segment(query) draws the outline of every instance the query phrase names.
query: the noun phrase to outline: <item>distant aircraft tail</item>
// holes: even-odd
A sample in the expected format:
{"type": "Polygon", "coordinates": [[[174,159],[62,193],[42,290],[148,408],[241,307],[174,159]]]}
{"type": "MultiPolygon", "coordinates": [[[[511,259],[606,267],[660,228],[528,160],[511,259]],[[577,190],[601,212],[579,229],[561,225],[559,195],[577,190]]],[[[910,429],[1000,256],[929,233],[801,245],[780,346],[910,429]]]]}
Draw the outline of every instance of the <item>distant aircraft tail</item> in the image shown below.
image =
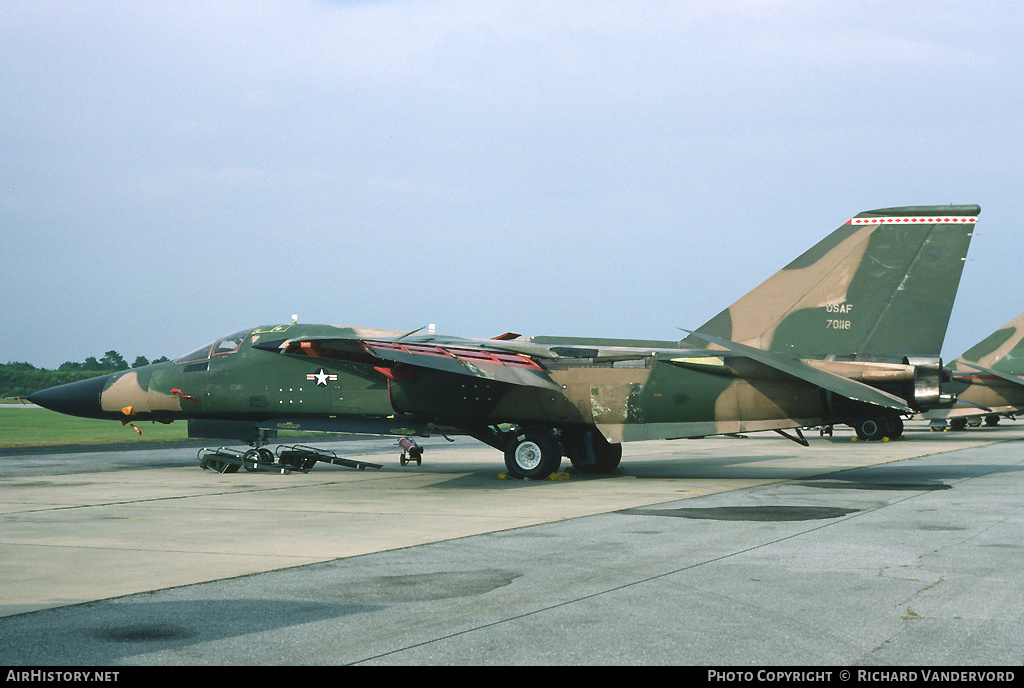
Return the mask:
{"type": "Polygon", "coordinates": [[[950,363],[949,368],[955,371],[969,373],[980,369],[994,371],[1013,376],[1024,376],[1024,313],[1016,318],[972,347],[950,363]]]}
{"type": "MultiPolygon", "coordinates": [[[[891,207],[860,213],[696,331],[719,338],[801,358],[877,356],[937,357],[940,353],[974,226],[981,209],[978,205],[891,207]]],[[[688,347],[707,347],[705,341],[691,335],[680,343],[688,347]]]]}

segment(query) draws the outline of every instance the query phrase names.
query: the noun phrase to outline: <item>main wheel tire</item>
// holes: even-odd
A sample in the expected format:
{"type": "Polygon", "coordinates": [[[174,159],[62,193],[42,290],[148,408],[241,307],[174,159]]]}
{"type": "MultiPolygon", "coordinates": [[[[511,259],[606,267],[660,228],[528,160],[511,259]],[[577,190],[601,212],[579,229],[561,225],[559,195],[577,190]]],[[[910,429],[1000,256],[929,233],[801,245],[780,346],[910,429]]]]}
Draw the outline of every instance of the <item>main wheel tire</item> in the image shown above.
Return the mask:
{"type": "Polygon", "coordinates": [[[613,473],[619,465],[622,457],[622,445],[607,442],[603,437],[595,433],[592,442],[592,446],[594,457],[594,463],[584,463],[582,459],[573,460],[573,467],[581,474],[597,475],[613,473]]]}
{"type": "Polygon", "coordinates": [[[886,423],[884,420],[872,419],[865,419],[857,423],[854,428],[858,438],[864,441],[881,441],[886,435],[886,423]]]}
{"type": "Polygon", "coordinates": [[[895,440],[902,436],[904,429],[904,423],[902,418],[896,417],[888,420],[885,435],[887,437],[891,440],[895,440]]]}
{"type": "Polygon", "coordinates": [[[511,437],[506,444],[504,454],[506,467],[510,476],[517,479],[544,480],[557,471],[561,462],[561,455],[558,443],[549,431],[541,430],[520,430],[511,437]]]}

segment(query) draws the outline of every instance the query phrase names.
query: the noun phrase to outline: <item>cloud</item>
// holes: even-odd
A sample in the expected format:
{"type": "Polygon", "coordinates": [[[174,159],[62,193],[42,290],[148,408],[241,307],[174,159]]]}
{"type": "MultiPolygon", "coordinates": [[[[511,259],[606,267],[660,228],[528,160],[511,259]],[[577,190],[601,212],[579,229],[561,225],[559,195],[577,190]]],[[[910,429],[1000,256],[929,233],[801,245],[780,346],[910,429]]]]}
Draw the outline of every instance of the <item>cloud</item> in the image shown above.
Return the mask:
{"type": "MultiPolygon", "coordinates": [[[[382,1],[79,3],[13,0],[0,5],[0,86],[7,97],[0,113],[0,216],[6,241],[0,261],[11,288],[0,306],[0,321],[40,334],[50,353],[15,336],[0,341],[0,359],[80,359],[134,341],[122,354],[171,355],[256,321],[289,317],[412,329],[429,316],[459,335],[518,330],[664,338],[677,326],[697,326],[854,213],[879,206],[956,202],[983,204],[982,225],[1001,250],[974,243],[985,274],[965,272],[961,301],[983,301],[1021,244],[1014,234],[1021,121],[1019,8],[982,3],[967,13],[957,2],[682,2],[382,1]],[[125,293],[140,305],[138,322],[123,319],[125,293]],[[160,332],[160,349],[143,349],[155,330],[160,332]]],[[[986,328],[1009,321],[1024,303],[1003,303],[986,328]]],[[[965,307],[963,328],[985,315],[965,307]]]]}

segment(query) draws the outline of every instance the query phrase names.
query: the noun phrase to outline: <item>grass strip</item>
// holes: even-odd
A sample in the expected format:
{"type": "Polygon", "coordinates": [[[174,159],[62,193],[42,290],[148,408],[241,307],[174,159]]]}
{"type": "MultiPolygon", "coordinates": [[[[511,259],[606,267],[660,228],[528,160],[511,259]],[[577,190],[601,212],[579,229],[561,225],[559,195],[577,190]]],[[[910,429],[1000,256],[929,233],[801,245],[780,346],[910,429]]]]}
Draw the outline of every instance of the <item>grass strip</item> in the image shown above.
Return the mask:
{"type": "Polygon", "coordinates": [[[187,423],[182,421],[169,424],[141,421],[134,424],[142,431],[141,437],[131,426],[124,426],[116,421],[80,418],[61,414],[43,408],[11,408],[0,404],[0,448],[20,447],[129,443],[134,442],[175,441],[187,439],[187,423]]]}

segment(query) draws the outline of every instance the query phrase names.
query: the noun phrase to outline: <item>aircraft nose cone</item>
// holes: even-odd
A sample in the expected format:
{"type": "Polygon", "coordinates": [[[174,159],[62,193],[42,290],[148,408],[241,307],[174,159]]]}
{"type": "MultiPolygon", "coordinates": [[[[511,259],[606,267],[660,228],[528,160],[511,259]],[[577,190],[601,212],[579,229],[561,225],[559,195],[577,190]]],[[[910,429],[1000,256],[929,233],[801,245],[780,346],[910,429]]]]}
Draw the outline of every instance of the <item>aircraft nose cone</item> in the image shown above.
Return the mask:
{"type": "Polygon", "coordinates": [[[100,396],[107,382],[115,374],[110,374],[46,389],[32,394],[27,397],[29,401],[50,410],[70,415],[91,418],[103,418],[107,416],[101,410],[100,396]]]}

